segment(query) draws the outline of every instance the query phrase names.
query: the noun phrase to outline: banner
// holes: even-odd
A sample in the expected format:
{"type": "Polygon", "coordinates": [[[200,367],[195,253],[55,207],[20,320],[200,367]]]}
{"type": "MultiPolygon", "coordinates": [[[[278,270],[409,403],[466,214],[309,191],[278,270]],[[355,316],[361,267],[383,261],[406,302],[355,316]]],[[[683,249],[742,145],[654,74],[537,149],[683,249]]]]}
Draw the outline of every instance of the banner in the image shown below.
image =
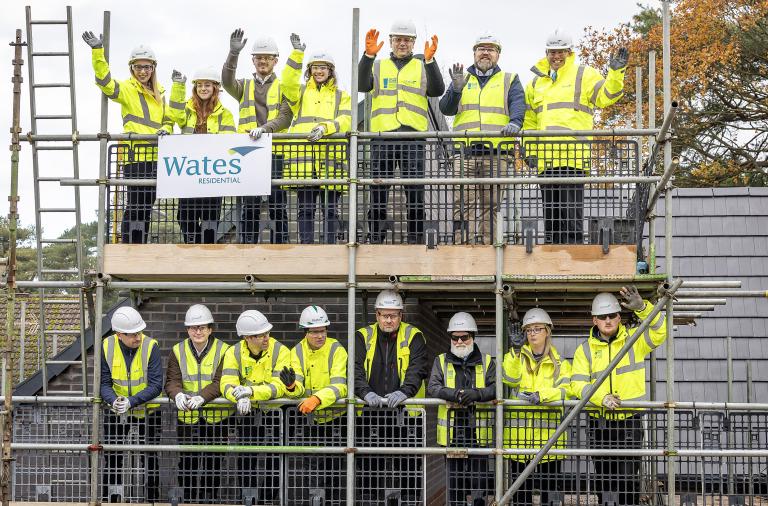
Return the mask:
{"type": "Polygon", "coordinates": [[[201,197],[269,195],[271,192],[272,134],[265,134],[257,141],[251,140],[248,134],[190,134],[160,136],[158,144],[157,198],[178,198],[201,197]]]}

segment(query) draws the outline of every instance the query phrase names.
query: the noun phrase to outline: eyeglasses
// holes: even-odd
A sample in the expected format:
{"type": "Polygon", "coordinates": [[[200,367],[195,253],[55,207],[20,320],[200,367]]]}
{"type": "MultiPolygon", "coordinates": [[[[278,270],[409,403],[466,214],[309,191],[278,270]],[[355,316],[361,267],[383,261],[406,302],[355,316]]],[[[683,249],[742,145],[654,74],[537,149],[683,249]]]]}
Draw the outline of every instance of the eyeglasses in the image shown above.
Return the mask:
{"type": "Polygon", "coordinates": [[[467,335],[463,335],[459,336],[451,335],[450,339],[457,342],[459,341],[463,342],[467,342],[471,340],[472,336],[468,334],[467,335]]]}
{"type": "Polygon", "coordinates": [[[315,71],[327,71],[329,70],[329,66],[325,65],[311,65],[311,70],[315,71]]]}
{"type": "Polygon", "coordinates": [[[202,332],[206,331],[209,327],[206,325],[201,325],[199,326],[191,326],[187,327],[188,330],[192,332],[202,332]]]}
{"type": "Polygon", "coordinates": [[[414,37],[392,36],[391,38],[391,42],[396,44],[407,43],[415,43],[415,39],[414,37]]]}
{"type": "Polygon", "coordinates": [[[621,315],[618,313],[609,313],[611,314],[597,315],[595,316],[598,320],[605,321],[605,320],[618,318],[621,315]]]}
{"type": "Polygon", "coordinates": [[[475,51],[480,53],[481,52],[493,53],[498,52],[498,48],[497,48],[493,46],[483,47],[485,46],[480,46],[476,48],[475,47],[475,51]]]}
{"type": "Polygon", "coordinates": [[[532,327],[534,328],[529,328],[525,330],[525,334],[528,335],[532,335],[544,332],[546,329],[546,327],[532,327]]]}
{"type": "Polygon", "coordinates": [[[258,61],[262,61],[267,62],[271,61],[276,57],[269,55],[253,55],[253,60],[258,61]]]}
{"type": "Polygon", "coordinates": [[[383,313],[377,313],[377,314],[381,319],[386,320],[395,320],[400,318],[402,314],[398,313],[385,314],[383,313]]]}
{"type": "Polygon", "coordinates": [[[131,67],[134,71],[145,71],[149,72],[154,70],[154,65],[148,64],[132,64],[131,67]]]}

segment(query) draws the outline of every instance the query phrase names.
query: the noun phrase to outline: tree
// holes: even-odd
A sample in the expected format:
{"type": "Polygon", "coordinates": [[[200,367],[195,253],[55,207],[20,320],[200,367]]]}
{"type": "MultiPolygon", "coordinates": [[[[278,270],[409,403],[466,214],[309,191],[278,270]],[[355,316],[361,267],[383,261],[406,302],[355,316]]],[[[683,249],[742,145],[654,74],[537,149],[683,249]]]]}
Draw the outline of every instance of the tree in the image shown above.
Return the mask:
{"type": "MultiPolygon", "coordinates": [[[[26,280],[34,278],[36,270],[36,264],[35,231],[34,226],[24,226],[17,222],[16,239],[17,237],[16,252],[16,280],[26,280]]],[[[9,227],[10,223],[8,217],[0,217],[0,239],[2,252],[2,256],[7,257],[8,255],[10,232],[9,227]]]]}
{"type": "MultiPolygon", "coordinates": [[[[768,0],[677,0],[672,11],[670,38],[672,53],[672,97],[682,104],[675,125],[673,140],[674,154],[680,158],[680,170],[677,174],[676,184],[682,186],[768,186],[768,37],[768,0]]],[[[647,67],[647,56],[650,49],[657,52],[657,82],[660,90],[662,71],[662,31],[660,10],[640,5],[640,11],[631,21],[611,30],[598,30],[588,27],[579,50],[583,61],[599,68],[607,64],[608,56],[621,46],[629,47],[631,57],[625,81],[625,97],[619,104],[602,112],[598,119],[600,126],[609,128],[633,126],[635,116],[635,66],[647,67]]],[[[663,116],[663,99],[657,95],[657,119],[663,116]]],[[[647,71],[644,71],[643,91],[647,93],[647,71]]]]}

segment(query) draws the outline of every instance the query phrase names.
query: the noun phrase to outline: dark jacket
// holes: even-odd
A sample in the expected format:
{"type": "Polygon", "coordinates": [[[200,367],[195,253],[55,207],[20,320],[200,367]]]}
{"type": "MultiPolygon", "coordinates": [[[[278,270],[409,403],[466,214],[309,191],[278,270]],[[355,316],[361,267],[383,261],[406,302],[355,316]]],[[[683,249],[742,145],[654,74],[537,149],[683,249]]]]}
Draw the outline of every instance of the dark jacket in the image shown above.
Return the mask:
{"type": "MultiPolygon", "coordinates": [[[[481,367],[483,355],[475,343],[472,352],[464,359],[458,357],[449,351],[445,355],[447,364],[452,364],[456,372],[455,388],[444,387],[444,376],[440,366],[439,356],[435,358],[427,388],[427,396],[443,399],[452,402],[458,402],[457,392],[463,389],[476,388],[475,367],[481,367]]],[[[479,389],[481,402],[486,402],[495,399],[495,362],[491,360],[485,374],[485,387],[479,389]]]]}
{"type": "MultiPolygon", "coordinates": [[[[152,348],[148,362],[148,370],[146,373],[147,387],[143,390],[134,395],[129,397],[131,407],[135,407],[152,400],[161,394],[163,386],[163,375],[162,364],[160,356],[159,345],[152,348]]],[[[113,382],[110,367],[106,360],[101,360],[101,371],[100,394],[103,401],[110,405],[118,398],[113,388],[113,382]]],[[[119,345],[124,357],[127,367],[129,368],[138,350],[125,346],[122,342],[118,340],[119,345]]]]}

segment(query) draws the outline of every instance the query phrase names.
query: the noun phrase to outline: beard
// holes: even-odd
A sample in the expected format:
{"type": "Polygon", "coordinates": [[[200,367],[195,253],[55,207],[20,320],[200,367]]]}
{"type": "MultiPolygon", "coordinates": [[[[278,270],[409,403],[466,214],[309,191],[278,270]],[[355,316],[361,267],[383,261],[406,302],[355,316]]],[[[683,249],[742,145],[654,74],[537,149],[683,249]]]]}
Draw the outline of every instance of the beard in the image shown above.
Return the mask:
{"type": "Polygon", "coordinates": [[[467,357],[473,350],[474,346],[458,346],[451,343],[451,353],[458,357],[463,359],[467,357]]]}

